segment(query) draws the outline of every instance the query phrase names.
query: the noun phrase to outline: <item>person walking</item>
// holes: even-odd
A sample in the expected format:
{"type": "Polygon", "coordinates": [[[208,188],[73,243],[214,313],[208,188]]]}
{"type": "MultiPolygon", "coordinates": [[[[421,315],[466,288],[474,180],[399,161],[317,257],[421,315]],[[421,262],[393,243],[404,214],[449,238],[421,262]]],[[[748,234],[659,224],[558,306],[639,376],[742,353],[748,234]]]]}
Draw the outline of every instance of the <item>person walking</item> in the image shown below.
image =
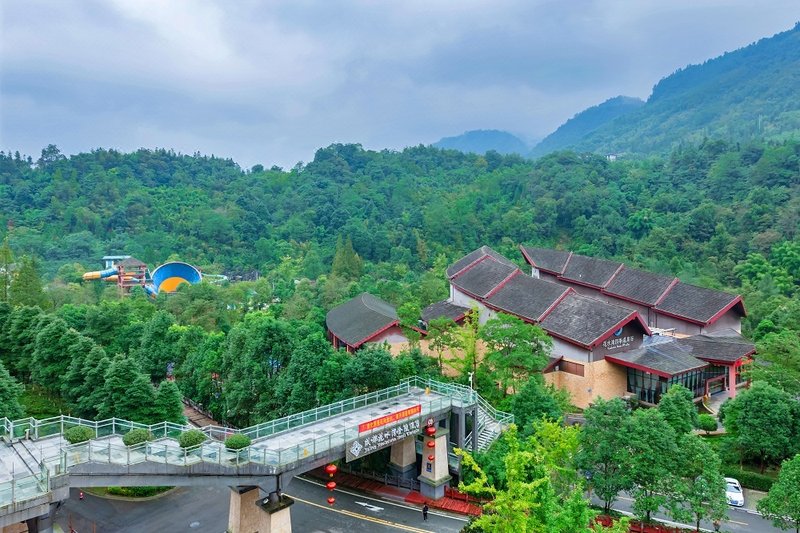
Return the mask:
{"type": "Polygon", "coordinates": [[[427,503],[423,506],[422,510],[423,520],[426,521],[427,521],[429,508],[427,504],[427,503]]]}

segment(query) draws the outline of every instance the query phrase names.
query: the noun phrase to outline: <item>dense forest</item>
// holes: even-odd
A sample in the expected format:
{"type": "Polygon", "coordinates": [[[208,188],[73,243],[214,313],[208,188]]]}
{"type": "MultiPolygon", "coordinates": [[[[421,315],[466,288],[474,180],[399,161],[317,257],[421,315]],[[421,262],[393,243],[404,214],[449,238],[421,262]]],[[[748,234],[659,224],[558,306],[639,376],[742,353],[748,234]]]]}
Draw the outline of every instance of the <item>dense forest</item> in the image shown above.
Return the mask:
{"type": "MultiPolygon", "coordinates": [[[[800,113],[797,90],[800,85],[800,24],[792,29],[697,65],[690,65],[666,77],[656,84],[646,103],[637,109],[633,109],[595,129],[586,128],[581,139],[570,139],[568,144],[549,145],[549,150],[563,148],[607,154],[645,154],[664,153],[683,143],[699,143],[705,138],[725,139],[729,141],[747,142],[756,139],[780,140],[797,136],[800,131],[800,113]]],[[[536,155],[547,152],[537,147],[536,155]]]]}

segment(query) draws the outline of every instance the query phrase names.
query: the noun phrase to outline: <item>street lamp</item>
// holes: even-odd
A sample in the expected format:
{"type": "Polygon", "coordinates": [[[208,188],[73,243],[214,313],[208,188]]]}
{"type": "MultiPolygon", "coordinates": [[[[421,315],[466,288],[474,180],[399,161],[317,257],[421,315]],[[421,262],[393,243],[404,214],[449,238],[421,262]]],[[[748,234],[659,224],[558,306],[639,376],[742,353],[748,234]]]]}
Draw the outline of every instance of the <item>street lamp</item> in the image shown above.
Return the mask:
{"type": "Polygon", "coordinates": [[[468,372],[469,384],[470,388],[474,390],[473,381],[474,372],[468,372]]]}

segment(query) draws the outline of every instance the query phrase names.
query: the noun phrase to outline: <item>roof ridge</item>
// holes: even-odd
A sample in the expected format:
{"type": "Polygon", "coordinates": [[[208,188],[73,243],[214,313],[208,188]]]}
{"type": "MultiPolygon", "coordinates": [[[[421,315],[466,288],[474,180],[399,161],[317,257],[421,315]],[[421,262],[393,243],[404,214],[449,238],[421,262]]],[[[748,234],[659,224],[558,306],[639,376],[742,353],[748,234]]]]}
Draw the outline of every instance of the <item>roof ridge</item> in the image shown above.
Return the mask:
{"type": "Polygon", "coordinates": [[[377,302],[386,304],[393,308],[394,306],[388,302],[386,302],[367,292],[363,292],[360,296],[361,301],[367,308],[388,318],[397,320],[395,319],[397,318],[391,315],[387,315],[384,311],[373,306],[371,303],[377,302]],[[363,298],[368,295],[374,302],[369,302],[363,298]]]}

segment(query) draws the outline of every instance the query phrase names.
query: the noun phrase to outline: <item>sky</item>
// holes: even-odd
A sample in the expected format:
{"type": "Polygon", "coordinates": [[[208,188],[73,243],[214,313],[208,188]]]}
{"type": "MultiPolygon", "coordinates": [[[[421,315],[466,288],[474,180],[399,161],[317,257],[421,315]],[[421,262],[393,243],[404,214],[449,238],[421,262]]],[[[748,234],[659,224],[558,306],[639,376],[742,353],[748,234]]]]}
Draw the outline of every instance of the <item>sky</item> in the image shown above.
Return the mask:
{"type": "Polygon", "coordinates": [[[581,110],[621,94],[646,99],[657,81],[685,65],[698,63],[793,27],[800,18],[799,0],[323,0],[0,0],[0,150],[17,151],[37,159],[43,147],[53,143],[66,155],[107,147],[129,152],[144,147],[233,158],[245,169],[257,164],[286,167],[312,160],[317,149],[335,143],[359,143],[368,149],[400,149],[477,129],[506,129],[529,142],[542,138],[581,110]]]}

